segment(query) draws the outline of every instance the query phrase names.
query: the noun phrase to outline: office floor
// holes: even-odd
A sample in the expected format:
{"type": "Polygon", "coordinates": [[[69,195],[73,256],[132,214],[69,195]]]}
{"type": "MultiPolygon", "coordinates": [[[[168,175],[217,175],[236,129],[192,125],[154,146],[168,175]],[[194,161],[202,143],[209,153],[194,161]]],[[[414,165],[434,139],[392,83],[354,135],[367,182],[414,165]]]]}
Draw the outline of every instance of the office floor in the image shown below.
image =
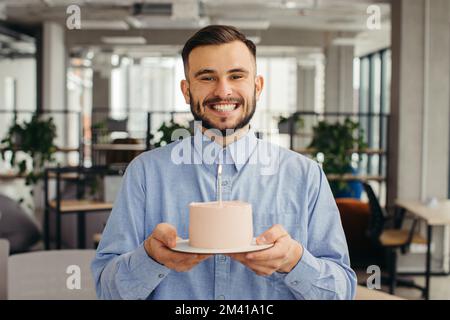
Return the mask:
{"type": "MultiPolygon", "coordinates": [[[[430,300],[450,300],[450,276],[432,276],[430,281],[430,300]]],[[[396,287],[395,295],[399,296],[406,299],[413,300],[419,300],[423,299],[419,290],[411,288],[403,287],[396,287]]],[[[357,275],[359,284],[364,284],[368,276],[363,270],[356,270],[357,275]]],[[[408,276],[406,278],[414,280],[417,285],[423,286],[425,282],[425,278],[422,276],[408,276]]],[[[384,292],[388,292],[388,287],[382,284],[382,289],[384,292]]],[[[403,275],[402,278],[405,278],[403,275]]]]}

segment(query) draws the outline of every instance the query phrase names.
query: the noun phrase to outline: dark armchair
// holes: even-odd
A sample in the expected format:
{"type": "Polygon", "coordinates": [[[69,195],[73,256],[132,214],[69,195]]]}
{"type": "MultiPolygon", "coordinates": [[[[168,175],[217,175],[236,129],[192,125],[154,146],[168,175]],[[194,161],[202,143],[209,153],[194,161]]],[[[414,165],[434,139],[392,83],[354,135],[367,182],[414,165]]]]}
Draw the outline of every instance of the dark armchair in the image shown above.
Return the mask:
{"type": "Polygon", "coordinates": [[[402,279],[397,279],[397,255],[398,251],[404,254],[408,252],[409,248],[412,243],[427,244],[426,239],[419,234],[415,232],[418,220],[414,218],[410,230],[402,229],[403,217],[395,217],[392,221],[385,210],[381,206],[371,186],[367,183],[363,183],[364,188],[369,200],[370,214],[369,226],[367,232],[370,240],[374,247],[385,249],[387,256],[389,275],[388,281],[390,294],[394,294],[396,285],[400,285],[422,289],[413,282],[402,279]],[[387,224],[391,222],[391,227],[387,224]]]}

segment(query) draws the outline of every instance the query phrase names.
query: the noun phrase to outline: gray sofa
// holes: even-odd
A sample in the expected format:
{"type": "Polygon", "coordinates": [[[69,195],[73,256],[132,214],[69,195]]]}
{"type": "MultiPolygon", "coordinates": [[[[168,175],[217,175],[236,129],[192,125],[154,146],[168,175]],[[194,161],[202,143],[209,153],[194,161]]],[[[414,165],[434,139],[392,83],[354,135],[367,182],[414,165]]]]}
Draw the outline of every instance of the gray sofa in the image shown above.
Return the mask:
{"type": "Polygon", "coordinates": [[[0,238],[7,239],[9,242],[11,254],[17,253],[26,252],[42,238],[41,232],[38,225],[22,208],[16,201],[4,195],[0,195],[0,238]]]}

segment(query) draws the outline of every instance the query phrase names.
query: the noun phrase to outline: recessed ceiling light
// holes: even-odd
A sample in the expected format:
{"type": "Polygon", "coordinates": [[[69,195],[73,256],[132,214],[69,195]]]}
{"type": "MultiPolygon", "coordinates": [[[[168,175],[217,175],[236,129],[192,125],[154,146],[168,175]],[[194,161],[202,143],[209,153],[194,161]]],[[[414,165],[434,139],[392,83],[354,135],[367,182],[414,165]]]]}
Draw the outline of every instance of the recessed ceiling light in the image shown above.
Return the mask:
{"type": "Polygon", "coordinates": [[[105,21],[99,20],[81,20],[81,29],[94,30],[104,29],[113,30],[128,30],[129,26],[125,21],[121,20],[103,20],[105,21]]]}
{"type": "Polygon", "coordinates": [[[101,40],[103,43],[110,44],[145,44],[147,40],[143,37],[134,37],[118,36],[114,36],[116,37],[110,36],[112,37],[102,37],[101,40]]]}
{"type": "Polygon", "coordinates": [[[288,9],[292,9],[297,7],[297,6],[296,2],[292,1],[288,1],[285,3],[285,7],[288,9]]]}
{"type": "Polygon", "coordinates": [[[234,19],[218,19],[216,24],[223,25],[230,25],[240,29],[249,29],[264,30],[268,29],[270,25],[270,21],[268,20],[254,20],[234,19]]]}

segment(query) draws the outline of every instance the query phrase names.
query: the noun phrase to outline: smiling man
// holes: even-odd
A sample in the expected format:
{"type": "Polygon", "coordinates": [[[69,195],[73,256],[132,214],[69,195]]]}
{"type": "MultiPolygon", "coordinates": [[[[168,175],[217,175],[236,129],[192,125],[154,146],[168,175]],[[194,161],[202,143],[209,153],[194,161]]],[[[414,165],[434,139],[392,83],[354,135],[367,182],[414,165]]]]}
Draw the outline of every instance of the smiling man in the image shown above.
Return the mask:
{"type": "Polygon", "coordinates": [[[181,88],[186,100],[190,104],[195,120],[202,121],[203,128],[220,130],[223,136],[227,135],[227,128],[231,133],[248,125],[256,109],[256,101],[259,97],[263,86],[263,78],[256,75],[256,49],[253,43],[243,37],[239,39],[234,39],[232,34],[214,34],[215,29],[210,27],[210,31],[204,30],[204,39],[188,42],[182,53],[184,63],[186,79],[181,82],[181,88]],[[212,46],[210,42],[218,42],[212,46]],[[227,57],[223,59],[218,57],[227,57]]]}
{"type": "Polygon", "coordinates": [[[346,242],[337,208],[325,176],[318,164],[294,152],[258,139],[249,124],[264,85],[263,78],[256,73],[256,47],[240,32],[231,26],[208,26],[199,31],[186,42],[182,53],[186,79],[181,82],[181,89],[195,119],[202,122],[196,129],[196,135],[139,155],[128,167],[92,266],[98,297],[105,299],[354,299],[357,278],[350,265],[346,242]],[[170,249],[176,246],[177,237],[188,238],[189,203],[216,201],[217,166],[223,165],[222,186],[224,200],[242,200],[252,204],[254,229],[259,244],[274,244],[271,248],[257,252],[222,255],[202,255],[176,252],[170,249]],[[196,158],[202,161],[182,162],[174,161],[174,155],[180,147],[184,150],[193,150],[188,159],[196,158]],[[266,171],[267,166],[275,170],[266,171]]]}

